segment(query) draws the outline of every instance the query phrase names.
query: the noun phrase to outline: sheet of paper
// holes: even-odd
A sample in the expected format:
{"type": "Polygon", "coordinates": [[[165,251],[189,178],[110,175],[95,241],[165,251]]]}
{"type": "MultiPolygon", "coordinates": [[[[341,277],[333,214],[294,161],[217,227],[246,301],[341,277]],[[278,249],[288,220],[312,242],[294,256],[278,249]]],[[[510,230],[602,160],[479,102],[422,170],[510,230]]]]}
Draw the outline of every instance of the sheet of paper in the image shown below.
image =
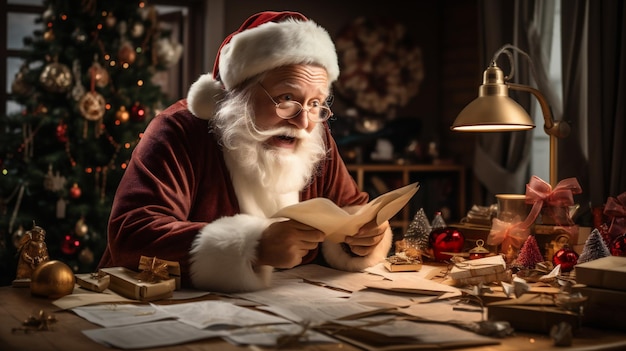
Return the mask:
{"type": "Polygon", "coordinates": [[[336,242],[343,242],[346,236],[355,235],[363,225],[375,219],[379,225],[388,220],[401,210],[419,189],[419,183],[414,183],[379,196],[360,208],[356,213],[349,213],[339,207],[327,198],[316,198],[308,200],[283,208],[271,217],[284,217],[293,219],[323,231],[327,235],[327,239],[336,242]]]}
{"type": "Polygon", "coordinates": [[[121,327],[90,329],[81,331],[89,338],[101,344],[122,349],[139,349],[183,344],[188,342],[222,336],[226,332],[218,331],[202,330],[180,322],[168,320],[164,321],[140,324],[121,327]]]}
{"type": "Polygon", "coordinates": [[[379,281],[385,279],[383,276],[362,272],[348,272],[335,269],[314,264],[308,264],[295,267],[292,269],[276,272],[275,275],[280,275],[295,278],[300,278],[307,281],[318,283],[331,287],[345,290],[353,292],[366,288],[366,283],[379,281]]]}
{"type": "Polygon", "coordinates": [[[311,329],[303,330],[304,327],[296,324],[282,324],[280,325],[263,326],[244,328],[232,331],[222,338],[236,345],[254,345],[268,347],[275,347],[275,349],[282,349],[278,339],[287,336],[292,335],[301,343],[335,343],[338,341],[311,329]]]}
{"type": "Polygon", "coordinates": [[[200,329],[219,326],[237,326],[241,327],[248,326],[291,323],[285,319],[244,307],[237,306],[228,302],[217,300],[176,304],[155,306],[153,307],[164,312],[168,315],[172,315],[176,316],[180,322],[185,323],[200,329]]]}
{"type": "Polygon", "coordinates": [[[101,293],[88,291],[81,288],[79,289],[75,289],[73,293],[62,297],[51,302],[56,306],[62,309],[71,309],[75,307],[98,304],[109,303],[133,303],[137,301],[128,299],[117,294],[108,289],[105,290],[101,293]]]}
{"type": "Polygon", "coordinates": [[[105,327],[116,327],[137,324],[166,319],[171,319],[176,317],[174,315],[158,310],[154,307],[149,305],[119,304],[100,304],[100,305],[76,307],[71,310],[81,317],[95,324],[105,327]]]}

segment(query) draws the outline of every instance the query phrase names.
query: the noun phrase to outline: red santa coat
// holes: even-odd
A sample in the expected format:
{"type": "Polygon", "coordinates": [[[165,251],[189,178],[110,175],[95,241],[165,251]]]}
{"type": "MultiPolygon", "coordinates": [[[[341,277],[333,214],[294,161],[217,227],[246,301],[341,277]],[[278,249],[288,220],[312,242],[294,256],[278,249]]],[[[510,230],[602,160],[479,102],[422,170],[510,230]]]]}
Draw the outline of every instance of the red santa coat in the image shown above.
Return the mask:
{"type": "MultiPolygon", "coordinates": [[[[262,289],[270,284],[272,267],[266,266],[253,268],[257,244],[262,232],[273,220],[241,213],[239,205],[221,148],[210,131],[206,120],[199,119],[189,112],[186,100],[179,100],[152,120],[134,151],[133,156],[117,190],[109,222],[107,247],[100,262],[99,267],[122,266],[136,270],[141,255],[180,262],[183,285],[215,291],[241,291],[262,289]]],[[[312,181],[300,194],[300,201],[320,196],[328,198],[340,206],[359,205],[367,202],[367,194],[360,191],[343,163],[327,126],[325,132],[329,155],[312,181]]],[[[339,244],[325,242],[304,258],[303,263],[312,262],[321,250],[325,262],[338,269],[354,271],[368,267],[384,259],[391,246],[391,230],[370,256],[356,257],[346,252],[339,244]]]]}

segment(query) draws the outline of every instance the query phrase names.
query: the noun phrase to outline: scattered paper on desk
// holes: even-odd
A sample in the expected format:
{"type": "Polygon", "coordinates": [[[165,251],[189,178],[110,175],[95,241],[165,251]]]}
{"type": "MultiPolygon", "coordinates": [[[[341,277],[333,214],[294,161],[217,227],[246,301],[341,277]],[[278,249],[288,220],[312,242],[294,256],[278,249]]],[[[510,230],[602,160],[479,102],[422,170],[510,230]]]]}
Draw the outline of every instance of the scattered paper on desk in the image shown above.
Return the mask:
{"type": "Polygon", "coordinates": [[[283,217],[290,218],[318,229],[325,233],[328,240],[338,243],[344,241],[346,236],[355,235],[362,226],[375,219],[379,225],[390,219],[401,210],[419,189],[419,184],[416,182],[379,196],[360,208],[354,213],[350,213],[339,207],[329,199],[320,197],[311,199],[283,208],[271,217],[283,217]]]}
{"type": "Polygon", "coordinates": [[[52,302],[56,306],[62,309],[71,309],[75,307],[98,304],[109,303],[123,303],[136,302],[135,300],[131,300],[114,293],[108,289],[101,293],[93,292],[89,292],[81,288],[74,289],[74,293],[62,297],[52,302]]]}
{"type": "Polygon", "coordinates": [[[258,325],[277,324],[285,324],[290,322],[282,318],[248,308],[238,306],[225,301],[214,300],[155,306],[158,310],[165,312],[166,314],[176,316],[180,322],[185,323],[200,329],[215,326],[238,326],[240,327],[258,325]]]}
{"type": "Polygon", "coordinates": [[[174,319],[174,315],[158,309],[153,306],[149,305],[119,304],[104,304],[106,305],[86,306],[73,308],[72,311],[81,317],[95,324],[105,327],[115,327],[124,326],[149,322],[166,319],[174,319]]]}
{"type": "Polygon", "coordinates": [[[225,331],[212,331],[199,329],[177,321],[162,321],[158,322],[146,323],[121,327],[92,329],[81,331],[89,338],[101,344],[122,349],[138,349],[182,344],[188,342],[222,336],[225,331]]]}

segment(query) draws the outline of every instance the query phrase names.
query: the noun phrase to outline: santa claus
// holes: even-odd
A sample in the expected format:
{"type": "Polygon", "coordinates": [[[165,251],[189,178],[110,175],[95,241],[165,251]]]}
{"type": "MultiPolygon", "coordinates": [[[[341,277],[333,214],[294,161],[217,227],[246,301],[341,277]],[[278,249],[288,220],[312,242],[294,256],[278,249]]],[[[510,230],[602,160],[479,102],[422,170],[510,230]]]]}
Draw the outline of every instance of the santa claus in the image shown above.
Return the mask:
{"type": "Polygon", "coordinates": [[[253,291],[270,286],[273,269],[291,268],[300,264],[317,263],[348,271],[358,271],[384,260],[391,246],[391,231],[387,222],[379,226],[374,222],[367,224],[340,243],[328,242],[321,231],[293,220],[272,217],[280,208],[316,197],[326,197],[342,207],[353,210],[368,201],[367,194],[360,191],[343,163],[326,122],[332,115],[328,102],[331,95],[331,86],[340,74],[335,47],[327,31],[301,14],[293,12],[262,12],[251,17],[222,43],[212,73],[201,76],[191,87],[186,98],[169,107],[151,121],[134,153],[116,194],[109,223],[108,245],[99,266],[123,266],[136,270],[141,255],[180,262],[184,286],[219,292],[253,291]]]}

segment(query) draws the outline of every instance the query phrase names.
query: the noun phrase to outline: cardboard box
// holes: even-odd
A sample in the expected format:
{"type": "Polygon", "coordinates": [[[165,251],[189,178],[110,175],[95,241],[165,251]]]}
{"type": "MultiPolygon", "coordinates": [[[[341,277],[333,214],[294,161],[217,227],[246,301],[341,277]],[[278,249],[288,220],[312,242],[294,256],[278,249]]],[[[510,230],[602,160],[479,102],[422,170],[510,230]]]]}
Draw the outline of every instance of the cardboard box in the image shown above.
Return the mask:
{"type": "Polygon", "coordinates": [[[123,267],[111,267],[109,268],[101,268],[100,271],[110,276],[110,283],[109,288],[113,291],[125,297],[141,301],[153,301],[171,297],[176,287],[175,279],[162,280],[155,282],[145,282],[136,278],[139,273],[123,267]]]}
{"type": "Polygon", "coordinates": [[[626,257],[614,256],[605,257],[579,264],[575,266],[575,274],[577,283],[593,287],[616,290],[622,291],[626,291],[626,257]]]}
{"type": "Polygon", "coordinates": [[[384,265],[387,270],[391,272],[402,272],[419,271],[422,267],[422,263],[417,261],[412,263],[393,263],[385,260],[384,265]]]}
{"type": "Polygon", "coordinates": [[[515,330],[542,333],[549,333],[552,327],[562,322],[570,324],[573,330],[579,329],[582,323],[582,315],[557,307],[551,297],[541,294],[529,294],[527,293],[519,298],[494,302],[487,305],[487,314],[489,320],[498,321],[508,321],[515,330]]]}
{"type": "Polygon", "coordinates": [[[588,299],[585,305],[583,319],[583,325],[606,329],[610,329],[626,331],[626,319],[623,312],[626,311],[626,292],[622,291],[596,288],[585,286],[574,286],[573,291],[579,292],[588,299]]]}

